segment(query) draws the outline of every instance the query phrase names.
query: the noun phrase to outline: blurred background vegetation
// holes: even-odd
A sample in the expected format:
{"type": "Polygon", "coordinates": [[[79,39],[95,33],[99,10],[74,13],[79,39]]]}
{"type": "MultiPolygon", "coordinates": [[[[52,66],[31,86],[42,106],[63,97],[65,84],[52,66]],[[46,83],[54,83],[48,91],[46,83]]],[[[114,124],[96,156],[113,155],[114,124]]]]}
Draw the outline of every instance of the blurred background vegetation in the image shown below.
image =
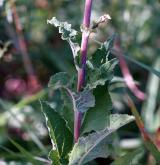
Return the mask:
{"type": "MultiPolygon", "coordinates": [[[[50,141],[48,136],[48,132],[45,125],[45,120],[40,107],[39,99],[46,99],[53,103],[53,106],[59,106],[55,104],[56,96],[52,91],[48,91],[47,84],[50,76],[59,71],[65,71],[71,74],[75,72],[72,58],[72,54],[69,45],[61,39],[57,29],[47,24],[47,20],[55,16],[60,20],[70,22],[75,29],[79,31],[83,14],[84,0],[24,0],[19,0],[15,1],[18,15],[23,29],[23,33],[28,51],[29,57],[32,63],[40,87],[33,91],[34,86],[28,86],[28,79],[18,41],[18,37],[12,13],[10,0],[0,0],[0,165],[21,165],[30,164],[23,154],[13,144],[10,139],[15,141],[38,159],[47,164],[47,155],[51,147],[50,141]]],[[[98,19],[102,15],[106,13],[110,14],[112,20],[107,24],[100,26],[96,35],[96,40],[104,41],[110,36],[117,32],[120,37],[123,49],[127,56],[145,64],[160,71],[160,4],[158,0],[93,0],[92,20],[98,19]]],[[[128,61],[128,65],[134,78],[138,83],[140,88],[147,93],[147,99],[143,102],[141,102],[133,96],[132,97],[141,113],[146,126],[147,131],[151,133],[156,142],[160,146],[160,132],[157,131],[160,126],[160,85],[159,78],[136,64],[128,61]]],[[[121,154],[125,153],[125,150],[132,150],[142,145],[139,132],[134,122],[117,132],[120,140],[120,144],[121,154]]],[[[113,112],[126,113],[131,113],[126,105],[123,96],[124,93],[130,93],[122,81],[115,81],[111,86],[111,94],[113,102],[113,112]]],[[[91,40],[89,51],[89,55],[96,49],[96,45],[91,40]]],[[[118,66],[114,74],[118,78],[122,76],[118,66]]]]}

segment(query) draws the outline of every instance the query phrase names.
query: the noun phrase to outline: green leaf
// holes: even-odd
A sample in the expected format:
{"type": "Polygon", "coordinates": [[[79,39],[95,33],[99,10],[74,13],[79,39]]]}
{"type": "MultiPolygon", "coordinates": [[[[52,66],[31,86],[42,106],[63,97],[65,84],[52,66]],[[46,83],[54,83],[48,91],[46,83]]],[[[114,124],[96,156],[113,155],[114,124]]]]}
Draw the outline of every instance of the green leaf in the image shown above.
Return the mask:
{"type": "Polygon", "coordinates": [[[67,91],[63,90],[61,90],[61,97],[63,101],[63,106],[62,115],[66,122],[66,125],[73,134],[74,128],[74,112],[72,100],[68,94],[67,91]]]}
{"type": "Polygon", "coordinates": [[[68,87],[70,85],[71,81],[70,77],[69,76],[66,72],[61,72],[57,73],[55,75],[51,76],[50,81],[49,79],[48,87],[49,87],[55,90],[63,87],[68,87]]]}
{"type": "Polygon", "coordinates": [[[68,22],[64,22],[58,21],[54,16],[51,20],[47,20],[47,23],[54,25],[54,26],[59,28],[59,33],[63,34],[62,35],[62,37],[60,37],[64,40],[67,40],[70,45],[72,51],[75,64],[75,65],[78,71],[79,66],[78,65],[79,61],[78,63],[78,56],[80,51],[80,47],[78,41],[78,32],[75,30],[71,28],[71,24],[67,23],[68,22]]]}
{"type": "Polygon", "coordinates": [[[86,81],[87,83],[85,89],[93,89],[97,87],[98,85],[102,85],[102,86],[106,84],[106,82],[108,82],[112,80],[114,72],[115,65],[118,63],[118,60],[115,58],[111,60],[108,60],[108,55],[109,57],[111,47],[113,47],[113,43],[115,36],[114,34],[112,37],[108,39],[105,43],[101,44],[101,47],[98,49],[96,51],[87,62],[87,72],[86,81]]]}
{"type": "MultiPolygon", "coordinates": [[[[95,99],[93,95],[91,90],[85,90],[81,92],[76,93],[72,92],[69,88],[71,88],[71,79],[68,75],[68,74],[64,72],[61,72],[56,74],[50,78],[49,84],[48,86],[55,90],[61,88],[66,90],[68,94],[69,97],[71,98],[73,106],[73,109],[79,111],[83,113],[87,111],[90,107],[94,107],[95,103],[95,99]]],[[[66,97],[65,98],[66,100],[66,97]]]]}
{"type": "Polygon", "coordinates": [[[135,120],[135,117],[130,115],[124,114],[114,114],[110,115],[110,124],[109,125],[111,126],[108,126],[112,129],[117,129],[129,123],[130,122],[135,120]]]}
{"type": "Polygon", "coordinates": [[[109,118],[110,112],[112,108],[112,104],[110,96],[108,91],[107,86],[98,86],[97,88],[93,90],[93,94],[95,97],[96,102],[95,103],[95,107],[91,108],[85,115],[84,121],[82,125],[82,133],[86,133],[88,132],[101,130],[106,128],[109,124],[109,118]]]}
{"type": "Polygon", "coordinates": [[[75,91],[76,87],[76,82],[75,84],[76,80],[76,76],[70,77],[68,73],[64,72],[60,72],[58,73],[57,73],[52,76],[51,77],[48,84],[48,87],[53,89],[54,90],[55,90],[62,88],[66,88],[64,89],[75,91]]]}
{"type": "Polygon", "coordinates": [[[55,111],[65,120],[67,128],[73,133],[74,117],[74,113],[72,101],[66,89],[63,88],[54,92],[54,97],[52,101],[50,102],[47,101],[47,103],[50,107],[51,108],[55,111]]]}
{"type": "Polygon", "coordinates": [[[66,122],[67,127],[73,132],[73,111],[79,111],[83,113],[89,110],[90,107],[94,107],[95,103],[95,99],[93,95],[91,90],[85,90],[81,92],[76,93],[71,91],[70,88],[73,88],[74,84],[73,86],[72,80],[67,73],[61,72],[60,72],[51,77],[50,81],[48,86],[53,89],[55,90],[61,88],[61,95],[62,99],[64,102],[64,104],[62,112],[62,118],[64,118],[66,122]]]}
{"type": "Polygon", "coordinates": [[[18,143],[11,139],[9,139],[11,142],[23,155],[24,156],[28,159],[27,160],[34,164],[36,164],[40,165],[41,164],[37,159],[36,161],[34,157],[33,156],[33,155],[20,145],[18,143]]]}
{"type": "Polygon", "coordinates": [[[99,47],[96,51],[92,56],[90,60],[93,65],[93,66],[98,68],[99,67],[106,62],[106,58],[108,55],[108,54],[104,46],[102,45],[100,49],[99,47]]]}
{"type": "MultiPolygon", "coordinates": [[[[160,79],[155,75],[151,73],[148,75],[148,79],[146,87],[147,98],[146,99],[143,103],[142,108],[142,112],[141,110],[144,119],[144,123],[148,132],[156,132],[160,125],[160,115],[158,115],[160,112],[160,110],[157,109],[157,103],[159,92],[160,83],[160,79]],[[149,125],[147,124],[150,123],[149,125]]],[[[158,56],[155,60],[154,65],[153,63],[153,68],[157,69],[155,70],[160,70],[160,57],[158,56]]]]}
{"type": "Polygon", "coordinates": [[[58,165],[61,165],[63,163],[61,162],[67,162],[68,157],[68,153],[71,151],[73,142],[73,138],[72,134],[68,129],[65,122],[62,118],[57,112],[44,102],[41,102],[41,106],[44,114],[46,118],[47,125],[49,132],[52,144],[52,150],[50,154],[50,158],[53,162],[54,165],[54,162],[60,162],[61,164],[58,165]]]}
{"type": "Polygon", "coordinates": [[[115,35],[111,36],[110,38],[108,38],[106,42],[102,43],[100,48],[98,48],[92,56],[90,60],[93,65],[93,66],[98,68],[99,67],[108,61],[108,57],[110,53],[110,49],[113,47],[113,43],[114,41],[115,35]]]}
{"type": "MultiPolygon", "coordinates": [[[[111,80],[113,77],[114,70],[113,70],[115,66],[117,63],[117,59],[113,59],[110,61],[109,62],[107,57],[105,60],[105,61],[104,63],[102,59],[102,63],[101,65],[99,64],[100,60],[99,58],[96,65],[96,61],[94,57],[93,63],[92,60],[88,60],[87,63],[87,72],[86,81],[87,83],[85,88],[88,89],[93,89],[97,87],[99,85],[105,85],[106,82],[111,80]]],[[[98,54],[97,55],[98,57],[98,54]]]]}
{"type": "Polygon", "coordinates": [[[139,163],[139,161],[142,157],[144,154],[144,150],[143,148],[139,148],[135,150],[130,152],[119,158],[115,160],[112,164],[113,165],[125,165],[123,164],[130,165],[143,165],[139,163]]]}
{"type": "Polygon", "coordinates": [[[49,159],[52,160],[52,164],[50,165],[61,165],[60,159],[58,154],[59,153],[54,150],[51,150],[49,153],[49,159]]]}
{"type": "Polygon", "coordinates": [[[80,92],[76,94],[75,93],[71,93],[70,96],[65,90],[61,90],[62,98],[64,101],[64,102],[63,108],[62,115],[66,122],[67,127],[71,130],[72,134],[73,132],[74,120],[74,111],[79,111],[83,113],[89,110],[90,107],[94,107],[95,103],[95,98],[92,93],[91,91],[86,91],[80,92]]]}
{"type": "Polygon", "coordinates": [[[128,123],[134,120],[134,118],[133,116],[116,114],[114,115],[110,115],[110,126],[103,130],[92,133],[87,136],[83,137],[80,137],[78,141],[74,146],[72,151],[71,152],[69,160],[69,165],[82,165],[96,158],[101,157],[105,158],[109,156],[111,154],[112,150],[110,147],[112,138],[112,134],[118,129],[128,123]]]}
{"type": "Polygon", "coordinates": [[[95,105],[95,98],[92,93],[92,92],[88,90],[84,90],[84,91],[78,93],[74,95],[74,99],[73,101],[77,111],[81,112],[83,113],[88,111],[90,107],[94,107],[95,105]]]}
{"type": "Polygon", "coordinates": [[[160,164],[160,152],[157,147],[151,139],[144,139],[144,143],[146,147],[154,157],[157,163],[160,164]]]}
{"type": "Polygon", "coordinates": [[[56,17],[54,17],[50,20],[47,20],[47,23],[54,25],[55,27],[59,27],[59,33],[63,34],[62,35],[62,39],[65,40],[67,40],[71,38],[73,38],[77,35],[77,31],[71,28],[71,24],[70,24],[66,22],[62,22],[56,19],[56,17]]]}
{"type": "Polygon", "coordinates": [[[103,44],[107,52],[110,52],[112,47],[113,47],[115,38],[117,37],[117,34],[114,34],[106,40],[103,44]]]}

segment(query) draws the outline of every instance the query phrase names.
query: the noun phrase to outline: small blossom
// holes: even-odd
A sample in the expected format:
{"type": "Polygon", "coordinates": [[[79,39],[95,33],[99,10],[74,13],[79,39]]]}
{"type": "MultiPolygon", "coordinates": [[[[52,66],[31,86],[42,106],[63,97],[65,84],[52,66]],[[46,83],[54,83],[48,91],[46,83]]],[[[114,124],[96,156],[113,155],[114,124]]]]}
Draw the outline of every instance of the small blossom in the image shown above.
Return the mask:
{"type": "Polygon", "coordinates": [[[111,20],[111,18],[109,14],[105,14],[101,16],[98,21],[93,22],[92,29],[94,29],[98,27],[99,25],[99,24],[109,21],[107,20],[111,20]]]}

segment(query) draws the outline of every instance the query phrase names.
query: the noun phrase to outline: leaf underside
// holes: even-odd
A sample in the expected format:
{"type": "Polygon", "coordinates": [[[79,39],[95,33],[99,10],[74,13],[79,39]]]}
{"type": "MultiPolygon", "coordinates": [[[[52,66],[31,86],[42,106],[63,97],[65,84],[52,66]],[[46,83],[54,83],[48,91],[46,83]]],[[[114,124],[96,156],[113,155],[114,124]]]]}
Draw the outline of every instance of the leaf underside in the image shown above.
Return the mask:
{"type": "Polygon", "coordinates": [[[126,115],[117,114],[113,115],[110,115],[110,125],[106,129],[92,133],[91,132],[88,136],[80,137],[78,141],[74,146],[72,151],[71,152],[69,160],[69,165],[82,165],[96,158],[100,157],[105,158],[109,156],[112,152],[112,150],[110,147],[112,143],[112,136],[115,131],[126,124],[134,120],[134,117],[132,116],[126,115]]]}

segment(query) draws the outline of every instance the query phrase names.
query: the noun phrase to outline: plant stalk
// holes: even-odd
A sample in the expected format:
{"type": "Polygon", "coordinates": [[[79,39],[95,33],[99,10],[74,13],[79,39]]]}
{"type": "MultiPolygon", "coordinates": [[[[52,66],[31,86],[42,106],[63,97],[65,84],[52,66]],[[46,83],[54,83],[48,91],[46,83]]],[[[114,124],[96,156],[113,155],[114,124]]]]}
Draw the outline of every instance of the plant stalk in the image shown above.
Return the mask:
{"type": "Polygon", "coordinates": [[[22,26],[20,22],[18,12],[17,14],[16,4],[15,6],[14,2],[11,1],[11,7],[13,15],[13,17],[14,21],[17,34],[18,38],[19,45],[20,51],[22,55],[24,63],[24,66],[26,71],[28,75],[33,75],[34,73],[33,67],[29,58],[29,55],[28,54],[26,45],[22,30],[22,26]]]}
{"type": "Polygon", "coordinates": [[[144,124],[137,109],[135,105],[131,99],[128,95],[126,95],[126,99],[133,115],[135,116],[135,120],[138,127],[141,133],[141,135],[143,139],[145,147],[148,149],[155,158],[158,164],[160,163],[160,152],[155,144],[149,135],[146,131],[144,125],[144,124]]]}
{"type": "Polygon", "coordinates": [[[15,25],[15,27],[17,35],[18,41],[20,52],[22,55],[23,62],[25,70],[27,74],[28,82],[28,87],[32,89],[33,89],[31,93],[33,92],[33,93],[38,91],[41,88],[40,85],[39,81],[35,73],[31,60],[30,60],[27,48],[27,46],[23,33],[22,26],[20,21],[19,16],[17,12],[16,6],[14,2],[15,1],[10,1],[11,3],[11,9],[13,14],[13,18],[15,25]]]}
{"type": "Polygon", "coordinates": [[[126,62],[125,61],[124,56],[123,58],[123,53],[120,47],[120,41],[117,39],[114,46],[114,52],[112,49],[112,53],[118,57],[120,66],[125,82],[127,86],[136,97],[143,101],[144,99],[145,101],[146,94],[141,91],[140,91],[136,85],[130,72],[126,62]]]}
{"type": "MultiPolygon", "coordinates": [[[[87,51],[89,36],[88,32],[84,30],[82,34],[81,51],[81,67],[78,72],[78,77],[77,88],[77,92],[80,92],[85,82],[86,70],[87,51]]],[[[91,9],[92,7],[92,0],[86,0],[85,3],[84,15],[83,20],[83,25],[85,29],[88,29],[90,26],[91,9]]],[[[80,135],[81,122],[83,114],[81,112],[75,111],[74,128],[74,138],[75,142],[77,142],[80,135]]]]}

